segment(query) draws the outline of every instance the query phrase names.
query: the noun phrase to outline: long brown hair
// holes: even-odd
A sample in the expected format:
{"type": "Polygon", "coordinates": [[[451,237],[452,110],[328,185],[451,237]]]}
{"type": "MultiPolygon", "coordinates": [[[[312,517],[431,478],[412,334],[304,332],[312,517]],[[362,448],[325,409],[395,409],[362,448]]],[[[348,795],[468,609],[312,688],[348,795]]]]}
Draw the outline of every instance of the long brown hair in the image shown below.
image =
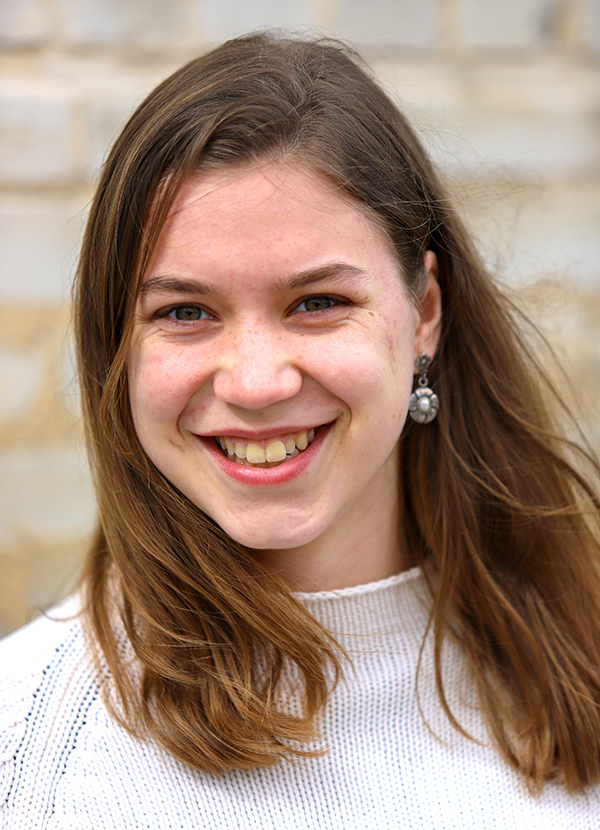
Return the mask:
{"type": "Polygon", "coordinates": [[[410,290],[421,296],[425,250],[436,252],[444,302],[443,337],[428,377],[443,403],[437,420],[426,427],[407,422],[400,445],[402,519],[408,554],[424,571],[432,592],[430,626],[435,638],[435,665],[439,696],[447,711],[440,657],[445,637],[458,639],[469,658],[484,717],[504,758],[536,787],[556,777],[573,792],[600,778],[600,579],[598,565],[598,500],[569,458],[569,443],[556,435],[538,381],[542,376],[515,309],[489,278],[412,128],[351,51],[337,42],[290,39],[264,34],[233,40],[179,70],[150,94],[127,123],[106,162],[87,226],[76,284],[76,332],[84,412],[101,521],[84,573],[90,628],[113,677],[113,712],[133,733],[153,736],[178,758],[203,771],[264,767],[291,753],[300,754],[340,669],[336,644],[283,583],[172,486],[144,455],[133,426],[127,397],[126,352],[139,282],[179,186],[190,173],[280,157],[307,165],[368,210],[390,237],[410,290]],[[282,683],[294,675],[304,692],[304,714],[295,718],[278,704],[282,683]],[[138,661],[132,673],[119,633],[123,626],[138,661]]]}

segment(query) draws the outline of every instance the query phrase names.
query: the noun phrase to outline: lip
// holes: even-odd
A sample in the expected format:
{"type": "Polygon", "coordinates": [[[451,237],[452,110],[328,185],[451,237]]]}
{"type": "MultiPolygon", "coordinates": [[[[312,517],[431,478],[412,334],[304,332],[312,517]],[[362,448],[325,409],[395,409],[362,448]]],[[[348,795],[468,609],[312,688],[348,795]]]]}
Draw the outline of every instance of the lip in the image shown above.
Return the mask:
{"type": "MultiPolygon", "coordinates": [[[[215,442],[214,437],[197,436],[221,470],[236,481],[250,486],[268,486],[286,483],[300,476],[315,459],[334,422],[319,427],[314,439],[308,447],[297,456],[273,467],[268,468],[245,466],[230,460],[220,449],[215,442]]],[[[286,432],[270,430],[257,433],[238,431],[231,433],[247,440],[266,440],[270,437],[281,436],[295,431],[290,429],[286,432]]],[[[305,426],[298,431],[306,430],[305,426]]]]}

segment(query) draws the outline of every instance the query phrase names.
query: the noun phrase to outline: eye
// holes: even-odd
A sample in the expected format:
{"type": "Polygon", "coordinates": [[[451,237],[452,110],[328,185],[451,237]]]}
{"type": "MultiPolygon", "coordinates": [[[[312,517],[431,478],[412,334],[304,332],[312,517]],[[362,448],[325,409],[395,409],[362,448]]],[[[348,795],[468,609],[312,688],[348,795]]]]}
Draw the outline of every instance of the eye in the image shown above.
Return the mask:
{"type": "Polygon", "coordinates": [[[191,305],[190,306],[182,305],[170,309],[164,316],[183,322],[192,322],[204,319],[211,319],[211,315],[206,310],[199,306],[191,305]]]}
{"type": "Polygon", "coordinates": [[[294,309],[297,312],[315,312],[324,311],[336,305],[340,305],[341,302],[331,297],[322,296],[308,298],[300,302],[294,309]]]}

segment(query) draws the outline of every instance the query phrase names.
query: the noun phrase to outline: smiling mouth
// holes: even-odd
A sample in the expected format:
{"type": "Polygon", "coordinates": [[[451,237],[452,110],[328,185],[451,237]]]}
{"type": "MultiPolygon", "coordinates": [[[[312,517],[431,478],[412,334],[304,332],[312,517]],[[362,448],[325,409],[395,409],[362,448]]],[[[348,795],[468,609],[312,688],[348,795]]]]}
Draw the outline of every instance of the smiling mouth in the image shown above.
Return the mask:
{"type": "Polygon", "coordinates": [[[303,431],[296,435],[289,436],[285,439],[276,439],[263,446],[253,442],[246,442],[238,438],[226,436],[219,436],[215,438],[217,445],[226,457],[238,464],[246,466],[266,468],[277,466],[297,456],[306,450],[313,440],[318,428],[303,431]]]}

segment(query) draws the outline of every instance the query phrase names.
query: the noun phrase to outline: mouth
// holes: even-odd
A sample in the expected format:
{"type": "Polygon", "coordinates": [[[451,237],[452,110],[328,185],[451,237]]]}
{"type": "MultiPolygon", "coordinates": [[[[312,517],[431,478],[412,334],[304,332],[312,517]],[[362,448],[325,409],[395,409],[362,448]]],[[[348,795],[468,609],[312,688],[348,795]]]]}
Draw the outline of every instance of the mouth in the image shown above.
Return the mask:
{"type": "Polygon", "coordinates": [[[308,448],[314,439],[320,427],[316,427],[293,434],[273,438],[267,441],[259,441],[250,442],[234,436],[216,436],[214,440],[224,456],[236,463],[243,466],[266,468],[278,466],[298,456],[308,448]]]}

